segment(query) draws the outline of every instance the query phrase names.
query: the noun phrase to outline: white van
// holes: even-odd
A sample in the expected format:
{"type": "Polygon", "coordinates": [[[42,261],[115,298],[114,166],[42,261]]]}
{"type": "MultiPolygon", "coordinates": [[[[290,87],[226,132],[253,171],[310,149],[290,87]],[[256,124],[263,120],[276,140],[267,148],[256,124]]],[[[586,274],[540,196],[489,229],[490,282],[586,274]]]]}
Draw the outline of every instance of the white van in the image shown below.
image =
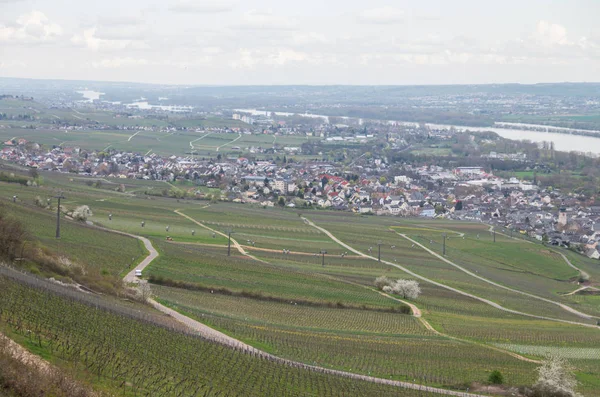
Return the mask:
{"type": "Polygon", "coordinates": [[[135,270],[135,276],[137,277],[141,277],[142,275],[142,270],[135,270]]]}

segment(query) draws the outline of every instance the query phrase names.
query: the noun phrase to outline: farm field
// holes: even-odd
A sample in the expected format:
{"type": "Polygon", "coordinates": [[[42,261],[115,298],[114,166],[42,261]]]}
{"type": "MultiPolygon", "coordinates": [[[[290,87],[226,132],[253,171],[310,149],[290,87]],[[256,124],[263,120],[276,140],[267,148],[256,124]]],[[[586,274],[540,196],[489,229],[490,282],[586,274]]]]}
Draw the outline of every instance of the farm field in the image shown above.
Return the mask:
{"type": "MultiPolygon", "coordinates": [[[[147,238],[159,255],[143,271],[142,278],[150,281],[151,293],[157,301],[249,345],[282,358],[321,367],[454,390],[465,390],[470,384],[484,384],[493,369],[503,373],[506,387],[530,385],[535,381],[536,362],[551,352],[565,356],[575,365],[582,395],[600,397],[600,357],[594,356],[600,343],[598,295],[562,295],[576,289],[579,272],[566,264],[561,252],[594,281],[600,278],[600,264],[577,255],[497,234],[495,244],[486,224],[366,216],[330,211],[269,208],[253,205],[158,197],[144,193],[173,187],[163,182],[103,179],[44,173],[42,187],[29,187],[0,182],[0,199],[12,216],[22,221],[43,246],[91,270],[121,277],[148,253],[137,239],[97,228],[102,227],[147,238]],[[54,239],[56,212],[33,205],[37,197],[45,200],[63,191],[67,209],[87,204],[93,212],[87,224],[62,218],[61,240],[54,239]],[[416,279],[392,263],[436,283],[419,279],[421,294],[415,300],[381,293],[374,288],[375,277],[416,279]],[[532,298],[523,293],[568,305],[592,316],[585,319],[543,299],[532,298]],[[352,248],[373,258],[362,257],[310,224],[304,217],[352,248]],[[445,259],[464,268],[465,272],[431,253],[442,254],[443,234],[447,234],[445,259]],[[233,243],[228,257],[227,238],[220,234],[230,232],[245,254],[233,243]],[[502,310],[487,301],[524,314],[502,310]],[[122,181],[125,192],[115,191],[122,181]],[[376,261],[380,249],[382,262],[376,261]],[[411,314],[407,305],[415,305],[411,314]]],[[[223,383],[224,373],[237,365],[253,367],[248,379],[250,394],[264,392],[257,380],[268,370],[306,395],[338,395],[361,389],[360,395],[394,395],[399,389],[341,378],[289,368],[222,347],[197,347],[208,342],[180,334],[181,341],[168,345],[179,353],[165,353],[166,346],[145,353],[154,367],[156,357],[167,354],[169,362],[165,366],[175,379],[183,375],[168,364],[184,354],[187,368],[203,371],[214,370],[186,354],[199,348],[203,357],[224,357],[225,363],[215,369],[214,383],[198,379],[199,384],[236,394],[234,387],[223,383]],[[331,381],[333,386],[321,394],[320,384],[331,381]]],[[[135,319],[116,320],[111,308],[92,320],[115,324],[114,338],[120,338],[121,327],[131,327],[152,340],[165,338],[169,329],[154,330],[135,319]]],[[[9,282],[12,301],[24,308],[23,293],[34,295],[31,305],[45,298],[56,314],[65,312],[66,306],[44,292],[27,292],[9,282]]],[[[40,329],[56,330],[51,313],[41,315],[29,308],[22,316],[32,326],[41,321],[40,329]]],[[[82,364],[85,348],[75,355],[56,350],[57,360],[98,369],[92,361],[82,364]]],[[[100,331],[71,319],[68,324],[79,324],[78,347],[100,331]]],[[[98,381],[105,388],[121,383],[112,378],[110,363],[98,381]]],[[[140,393],[158,385],[160,381],[138,382],[140,374],[131,375],[140,393]]],[[[3,330],[27,340],[11,321],[3,323],[3,330]]],[[[128,355],[133,347],[116,346],[115,354],[128,355]]],[[[146,356],[135,353],[130,362],[134,364],[146,356]]],[[[42,341],[43,350],[56,345],[42,341]]]]}
{"type": "MultiPolygon", "coordinates": [[[[83,128],[76,130],[64,130],[50,129],[47,125],[28,122],[22,122],[17,126],[12,122],[0,129],[0,140],[4,141],[15,138],[21,138],[47,146],[84,147],[89,150],[106,150],[111,149],[141,153],[154,153],[165,156],[175,155],[188,156],[192,155],[201,158],[215,158],[219,154],[223,155],[248,153],[250,148],[272,148],[275,144],[279,145],[299,147],[305,142],[320,139],[306,136],[289,136],[255,135],[232,133],[217,133],[206,130],[197,131],[193,130],[168,132],[156,130],[95,129],[83,128]],[[32,124],[36,128],[29,128],[32,124]]],[[[223,127],[217,122],[207,123],[197,122],[195,128],[223,127]]],[[[117,119],[109,121],[117,121],[114,126],[121,126],[117,119]]],[[[75,118],[73,122],[82,121],[75,118]]],[[[224,120],[229,123],[234,120],[224,120]]],[[[103,117],[97,117],[102,121],[103,117]]]]}

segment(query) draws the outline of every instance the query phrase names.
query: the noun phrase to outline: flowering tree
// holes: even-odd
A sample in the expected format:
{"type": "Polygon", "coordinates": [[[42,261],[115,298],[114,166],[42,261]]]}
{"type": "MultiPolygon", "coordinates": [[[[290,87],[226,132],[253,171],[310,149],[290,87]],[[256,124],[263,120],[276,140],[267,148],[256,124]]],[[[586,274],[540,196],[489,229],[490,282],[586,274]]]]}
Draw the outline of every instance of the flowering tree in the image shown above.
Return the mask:
{"type": "Polygon", "coordinates": [[[93,215],[89,207],[85,205],[77,207],[73,212],[72,215],[73,219],[80,221],[87,221],[88,217],[93,215]]]}
{"type": "Polygon", "coordinates": [[[535,395],[554,397],[573,397],[580,396],[574,391],[578,383],[574,374],[574,369],[566,359],[556,356],[552,356],[547,358],[537,370],[539,374],[538,381],[533,387],[535,395]]]}
{"type": "Polygon", "coordinates": [[[378,277],[375,281],[375,285],[384,292],[399,295],[404,298],[413,299],[417,299],[421,292],[420,287],[418,282],[414,280],[409,280],[399,279],[394,281],[384,276],[378,277]]]}

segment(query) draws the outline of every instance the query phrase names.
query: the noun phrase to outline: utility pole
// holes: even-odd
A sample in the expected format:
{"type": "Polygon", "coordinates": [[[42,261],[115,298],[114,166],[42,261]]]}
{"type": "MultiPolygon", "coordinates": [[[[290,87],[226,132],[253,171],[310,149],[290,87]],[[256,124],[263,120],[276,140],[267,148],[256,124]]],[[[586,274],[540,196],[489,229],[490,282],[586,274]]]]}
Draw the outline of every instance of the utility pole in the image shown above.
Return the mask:
{"type": "Polygon", "coordinates": [[[65,198],[62,193],[58,196],[54,196],[54,198],[58,199],[57,210],[57,215],[56,234],[56,239],[59,239],[60,237],[60,207],[61,199],[65,199],[65,198]]]}
{"type": "Polygon", "coordinates": [[[447,255],[446,254],[446,241],[447,235],[445,232],[443,235],[443,256],[447,255]]]}
{"type": "Polygon", "coordinates": [[[320,253],[322,256],[322,267],[326,266],[325,265],[325,261],[324,263],[325,254],[327,253],[327,251],[322,249],[320,252],[320,253]]]}
{"type": "Polygon", "coordinates": [[[227,231],[228,237],[228,254],[226,255],[230,256],[231,248],[231,234],[234,234],[234,232],[230,230],[227,231]]]}
{"type": "Polygon", "coordinates": [[[493,232],[493,241],[495,244],[496,240],[496,232],[494,227],[493,232]]]}
{"type": "Polygon", "coordinates": [[[378,261],[381,262],[381,248],[382,242],[380,239],[377,244],[378,246],[378,261]]]}

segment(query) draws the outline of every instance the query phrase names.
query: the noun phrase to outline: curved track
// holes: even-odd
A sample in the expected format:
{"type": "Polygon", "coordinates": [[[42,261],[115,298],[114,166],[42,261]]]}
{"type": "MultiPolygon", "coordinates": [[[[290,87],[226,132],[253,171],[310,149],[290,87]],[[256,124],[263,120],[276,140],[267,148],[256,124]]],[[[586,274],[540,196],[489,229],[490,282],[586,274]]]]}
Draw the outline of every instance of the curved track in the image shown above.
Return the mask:
{"type": "MultiPolygon", "coordinates": [[[[427,278],[408,269],[400,265],[387,261],[381,260],[382,263],[395,267],[416,278],[459,294],[465,296],[478,300],[500,310],[514,314],[540,319],[565,323],[593,328],[599,328],[598,326],[589,324],[566,320],[557,319],[543,316],[539,316],[511,309],[506,308],[496,303],[486,299],[454,288],[427,278]]],[[[315,224],[311,221],[305,218],[303,218],[308,224],[321,231],[324,233],[334,241],[345,248],[363,257],[377,261],[378,259],[372,256],[364,254],[338,239],[331,233],[327,230],[315,224]]],[[[426,249],[428,249],[419,243],[411,240],[418,245],[426,249]]]]}

